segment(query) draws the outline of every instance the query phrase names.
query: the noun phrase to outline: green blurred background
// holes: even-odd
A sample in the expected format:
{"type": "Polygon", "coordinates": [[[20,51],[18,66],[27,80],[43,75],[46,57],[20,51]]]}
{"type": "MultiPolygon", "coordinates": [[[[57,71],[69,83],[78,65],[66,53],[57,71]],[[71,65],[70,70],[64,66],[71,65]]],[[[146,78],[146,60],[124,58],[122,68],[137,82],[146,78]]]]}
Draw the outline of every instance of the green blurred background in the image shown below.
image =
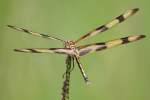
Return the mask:
{"type": "Polygon", "coordinates": [[[77,65],[76,66],[72,73],[70,91],[70,100],[150,100],[150,57],[149,53],[150,49],[149,29],[150,23],[149,19],[150,17],[149,6],[150,2],[147,0],[0,0],[0,100],[60,100],[61,96],[61,89],[63,80],[62,75],[65,71],[65,56],[56,54],[40,54],[18,53],[13,51],[14,48],[25,48],[29,47],[33,48],[56,47],[62,47],[62,44],[56,41],[43,39],[39,37],[36,37],[4,27],[8,24],[26,28],[37,32],[46,33],[64,39],[76,39],[92,29],[109,21],[126,10],[137,7],[141,10],[135,15],[123,23],[112,29],[104,33],[81,42],[81,44],[85,44],[113,39],[135,34],[143,34],[147,35],[147,38],[137,42],[107,50],[95,53],[82,57],[81,60],[92,83],[89,87],[84,83],[77,65]]]}

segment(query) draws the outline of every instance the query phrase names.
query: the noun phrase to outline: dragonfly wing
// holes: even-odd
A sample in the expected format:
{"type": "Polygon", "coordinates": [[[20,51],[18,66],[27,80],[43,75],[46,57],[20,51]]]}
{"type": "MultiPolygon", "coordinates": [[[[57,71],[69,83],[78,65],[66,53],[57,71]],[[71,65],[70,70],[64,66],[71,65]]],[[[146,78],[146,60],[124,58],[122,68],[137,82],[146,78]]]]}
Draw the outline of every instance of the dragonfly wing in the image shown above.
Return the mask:
{"type": "Polygon", "coordinates": [[[15,51],[20,52],[33,53],[55,53],[62,54],[73,55],[74,54],[73,50],[66,48],[23,48],[21,49],[15,49],[15,51]]]}
{"type": "Polygon", "coordinates": [[[133,9],[131,9],[122,14],[111,21],[106,24],[103,25],[98,27],[95,29],[84,35],[74,42],[77,42],[75,43],[79,42],[79,41],[89,37],[93,36],[97,34],[105,31],[118,24],[122,22],[128,18],[129,17],[136,13],[139,9],[137,8],[133,9]]]}
{"type": "Polygon", "coordinates": [[[91,44],[83,46],[79,46],[78,48],[80,57],[81,56],[86,55],[86,54],[91,53],[96,51],[100,51],[108,48],[112,48],[112,47],[120,45],[129,43],[135,41],[139,40],[145,37],[145,35],[133,35],[135,36],[130,36],[122,38],[109,41],[105,42],[91,44]]]}
{"type": "Polygon", "coordinates": [[[62,42],[64,42],[64,40],[58,38],[45,34],[43,34],[35,32],[22,28],[16,27],[17,26],[7,25],[8,27],[14,29],[18,31],[24,32],[32,35],[41,37],[54,40],[58,40],[62,42]]]}

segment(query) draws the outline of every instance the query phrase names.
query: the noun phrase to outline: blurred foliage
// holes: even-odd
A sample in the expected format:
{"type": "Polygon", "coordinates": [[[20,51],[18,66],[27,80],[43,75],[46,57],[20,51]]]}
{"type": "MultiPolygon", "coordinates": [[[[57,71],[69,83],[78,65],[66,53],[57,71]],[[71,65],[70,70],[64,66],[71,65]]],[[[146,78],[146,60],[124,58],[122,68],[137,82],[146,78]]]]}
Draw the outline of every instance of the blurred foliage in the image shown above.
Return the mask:
{"type": "Polygon", "coordinates": [[[5,25],[10,24],[29,29],[35,31],[48,34],[65,39],[76,39],[90,30],[110,20],[128,9],[139,7],[140,11],[135,15],[120,25],[104,33],[81,42],[81,44],[103,41],[111,39],[118,38],[134,34],[144,34],[148,37],[138,42],[129,44],[125,46],[121,46],[108,50],[91,54],[81,58],[82,62],[89,77],[92,82],[91,86],[86,86],[83,80],[77,65],[76,66],[72,73],[70,91],[70,100],[134,100],[150,100],[150,72],[150,56],[149,52],[150,48],[149,43],[149,20],[150,16],[149,9],[149,0],[76,0],[0,0],[0,100],[60,100],[61,96],[61,89],[63,81],[62,75],[65,71],[65,56],[54,54],[35,54],[17,53],[12,50],[15,48],[24,48],[29,47],[33,48],[52,47],[62,47],[63,45],[56,41],[42,39],[42,38],[33,36],[7,28],[5,25]]]}

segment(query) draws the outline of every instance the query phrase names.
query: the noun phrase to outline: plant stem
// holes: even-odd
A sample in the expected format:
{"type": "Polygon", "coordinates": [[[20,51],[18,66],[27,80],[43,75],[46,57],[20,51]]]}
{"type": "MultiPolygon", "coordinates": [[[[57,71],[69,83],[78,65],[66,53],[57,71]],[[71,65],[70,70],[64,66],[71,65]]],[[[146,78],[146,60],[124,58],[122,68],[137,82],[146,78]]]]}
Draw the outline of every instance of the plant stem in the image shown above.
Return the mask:
{"type": "Polygon", "coordinates": [[[70,80],[70,76],[71,72],[74,67],[74,59],[70,56],[68,56],[66,60],[66,71],[63,76],[65,79],[63,83],[62,92],[62,99],[60,100],[69,100],[69,90],[70,80]],[[73,66],[73,67],[72,68],[72,66],[73,66]]]}

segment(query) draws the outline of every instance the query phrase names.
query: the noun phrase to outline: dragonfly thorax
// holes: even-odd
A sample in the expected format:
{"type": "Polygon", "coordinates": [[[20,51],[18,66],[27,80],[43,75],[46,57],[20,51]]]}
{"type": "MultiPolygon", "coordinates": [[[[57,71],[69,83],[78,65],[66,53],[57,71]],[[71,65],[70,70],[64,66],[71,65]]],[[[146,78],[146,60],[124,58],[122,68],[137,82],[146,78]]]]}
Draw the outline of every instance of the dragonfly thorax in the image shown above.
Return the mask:
{"type": "Polygon", "coordinates": [[[75,43],[74,41],[65,41],[65,44],[64,44],[66,48],[75,49],[76,48],[75,43]]]}
{"type": "Polygon", "coordinates": [[[69,48],[69,49],[73,50],[74,54],[72,55],[77,55],[75,56],[79,57],[79,53],[78,49],[77,49],[74,41],[65,41],[65,45],[64,43],[65,47],[65,48],[69,48]]]}

